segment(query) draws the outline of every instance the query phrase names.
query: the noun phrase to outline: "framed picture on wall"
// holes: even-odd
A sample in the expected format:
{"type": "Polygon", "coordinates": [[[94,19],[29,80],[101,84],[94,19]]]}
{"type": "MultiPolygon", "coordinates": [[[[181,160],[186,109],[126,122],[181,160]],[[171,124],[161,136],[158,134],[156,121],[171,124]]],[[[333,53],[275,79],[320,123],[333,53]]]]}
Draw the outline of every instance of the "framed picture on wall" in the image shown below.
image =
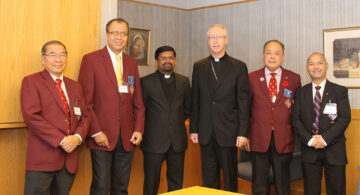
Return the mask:
{"type": "Polygon", "coordinates": [[[349,88],[360,88],[360,27],[351,27],[348,28],[327,29],[323,31],[324,41],[324,55],[328,62],[329,66],[327,74],[327,78],[332,81],[341,85],[345,86],[349,88]]]}
{"type": "Polygon", "coordinates": [[[129,55],[137,60],[139,66],[140,65],[148,65],[149,63],[150,42],[150,30],[139,29],[135,28],[130,28],[129,32],[129,36],[128,45],[126,50],[129,55]]]}

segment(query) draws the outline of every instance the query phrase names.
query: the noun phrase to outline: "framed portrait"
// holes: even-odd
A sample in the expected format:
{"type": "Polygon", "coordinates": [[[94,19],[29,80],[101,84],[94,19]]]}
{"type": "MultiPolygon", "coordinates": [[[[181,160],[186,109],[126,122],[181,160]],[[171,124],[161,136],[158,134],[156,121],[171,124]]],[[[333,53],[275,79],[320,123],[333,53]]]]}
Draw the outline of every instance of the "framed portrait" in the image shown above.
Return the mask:
{"type": "Polygon", "coordinates": [[[135,28],[130,28],[129,32],[129,36],[128,45],[126,50],[129,55],[137,60],[139,66],[140,65],[148,65],[149,63],[150,42],[150,30],[139,29],[135,28]]]}
{"type": "Polygon", "coordinates": [[[327,77],[329,80],[349,88],[360,88],[360,27],[351,27],[348,28],[327,29],[323,31],[324,41],[324,54],[328,62],[329,66],[327,74],[327,77]]]}

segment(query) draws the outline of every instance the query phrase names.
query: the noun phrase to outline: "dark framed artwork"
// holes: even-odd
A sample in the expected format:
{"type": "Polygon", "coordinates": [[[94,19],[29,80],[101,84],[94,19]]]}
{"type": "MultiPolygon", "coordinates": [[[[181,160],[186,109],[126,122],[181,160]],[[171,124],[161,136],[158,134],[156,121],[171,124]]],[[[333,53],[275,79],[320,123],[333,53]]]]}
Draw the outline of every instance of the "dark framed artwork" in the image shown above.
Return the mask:
{"type": "Polygon", "coordinates": [[[149,63],[150,42],[150,30],[139,29],[135,28],[130,28],[129,33],[129,37],[127,49],[127,53],[132,57],[136,59],[138,63],[138,65],[148,65],[149,63]]]}
{"type": "Polygon", "coordinates": [[[349,88],[360,88],[360,27],[349,27],[351,28],[346,28],[328,29],[323,31],[324,35],[324,54],[329,64],[329,68],[327,73],[327,77],[329,80],[349,88]]]}

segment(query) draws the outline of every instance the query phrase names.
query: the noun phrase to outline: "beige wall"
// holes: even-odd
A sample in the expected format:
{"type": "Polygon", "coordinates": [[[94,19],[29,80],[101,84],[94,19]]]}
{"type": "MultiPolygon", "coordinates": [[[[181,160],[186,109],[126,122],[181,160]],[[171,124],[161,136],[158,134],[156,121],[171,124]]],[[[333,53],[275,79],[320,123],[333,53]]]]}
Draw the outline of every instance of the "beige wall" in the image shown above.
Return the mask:
{"type": "Polygon", "coordinates": [[[189,12],[167,8],[146,5],[128,2],[119,1],[118,8],[118,16],[123,18],[128,21],[130,27],[133,28],[147,29],[151,30],[150,57],[150,65],[146,66],[139,66],[139,70],[140,76],[144,76],[155,71],[157,69],[154,65],[154,53],[157,48],[164,45],[170,45],[176,50],[177,56],[176,72],[183,74],[187,76],[191,76],[193,62],[190,59],[190,33],[189,28],[191,24],[189,12]]]}
{"type": "MultiPolygon", "coordinates": [[[[193,64],[196,60],[209,55],[206,37],[207,30],[213,23],[221,23],[227,27],[229,35],[228,53],[233,56],[242,60],[247,63],[249,71],[253,71],[262,67],[262,47],[267,40],[277,39],[285,43],[285,58],[284,67],[299,73],[302,77],[302,84],[308,83],[310,80],[305,70],[305,66],[308,55],[315,51],[323,51],[323,29],[360,26],[360,5],[359,0],[264,0],[213,8],[190,11],[185,11],[121,1],[118,5],[118,16],[122,17],[129,21],[131,27],[144,28],[152,30],[152,37],[150,54],[152,56],[158,46],[165,44],[169,44],[175,47],[179,55],[179,65],[176,71],[191,77],[193,64]]],[[[349,95],[352,109],[360,109],[360,104],[359,98],[360,94],[360,89],[349,89],[349,95]]],[[[151,67],[140,67],[140,73],[144,75],[151,72],[156,68],[151,67]]]]}

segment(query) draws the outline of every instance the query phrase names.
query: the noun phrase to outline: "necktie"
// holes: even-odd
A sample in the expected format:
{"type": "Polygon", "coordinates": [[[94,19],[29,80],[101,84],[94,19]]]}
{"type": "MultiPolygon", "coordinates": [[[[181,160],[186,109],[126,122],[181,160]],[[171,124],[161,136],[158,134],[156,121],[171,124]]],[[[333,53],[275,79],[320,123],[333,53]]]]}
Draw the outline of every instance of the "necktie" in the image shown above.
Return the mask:
{"type": "Polygon", "coordinates": [[[321,87],[322,86],[316,86],[315,88],[316,90],[315,97],[313,101],[313,105],[315,114],[315,119],[313,123],[312,130],[314,134],[318,134],[319,126],[318,128],[319,122],[320,108],[321,100],[321,96],[319,91],[321,87]]]}
{"type": "Polygon", "coordinates": [[[69,136],[70,128],[70,117],[69,106],[63,90],[62,91],[61,84],[62,80],[60,79],[56,79],[55,84],[56,82],[56,86],[62,102],[67,116],[67,136],[69,136]]]}
{"type": "Polygon", "coordinates": [[[116,76],[118,84],[118,85],[122,85],[122,81],[123,77],[121,69],[122,65],[122,63],[121,56],[119,55],[116,56],[117,62],[116,76]]]}
{"type": "Polygon", "coordinates": [[[269,73],[271,74],[271,78],[269,84],[269,95],[272,103],[275,103],[276,98],[277,94],[277,84],[275,76],[276,76],[276,73],[269,73]]]}

